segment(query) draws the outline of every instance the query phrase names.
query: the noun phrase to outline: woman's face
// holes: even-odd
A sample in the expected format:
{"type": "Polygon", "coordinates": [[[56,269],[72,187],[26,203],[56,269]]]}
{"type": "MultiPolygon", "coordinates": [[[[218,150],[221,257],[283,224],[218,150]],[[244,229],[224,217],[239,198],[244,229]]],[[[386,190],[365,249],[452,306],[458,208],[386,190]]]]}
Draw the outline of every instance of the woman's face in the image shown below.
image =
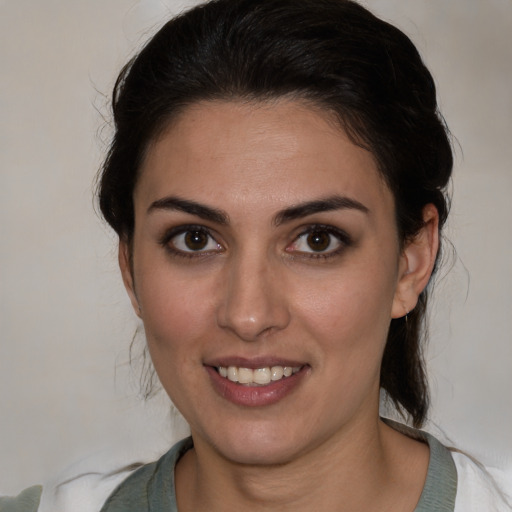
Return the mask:
{"type": "Polygon", "coordinates": [[[326,114],[297,102],[283,100],[273,103],[204,102],[191,107],[150,147],[134,195],[136,219],[130,272],[126,246],[121,245],[121,266],[134,306],[144,323],[150,353],[163,386],[190,425],[196,444],[203,442],[230,460],[246,463],[272,463],[290,460],[369,422],[378,421],[379,369],[391,318],[407,313],[400,297],[401,282],[407,273],[407,259],[399,250],[392,195],[380,176],[371,153],[353,144],[326,114]]]}

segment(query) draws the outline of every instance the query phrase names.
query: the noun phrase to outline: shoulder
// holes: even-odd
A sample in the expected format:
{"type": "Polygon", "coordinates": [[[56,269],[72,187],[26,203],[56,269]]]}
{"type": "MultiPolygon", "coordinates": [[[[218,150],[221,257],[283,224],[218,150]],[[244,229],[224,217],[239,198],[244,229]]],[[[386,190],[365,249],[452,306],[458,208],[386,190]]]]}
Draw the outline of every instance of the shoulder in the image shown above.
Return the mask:
{"type": "Polygon", "coordinates": [[[39,485],[31,487],[12,497],[0,496],[0,512],[98,512],[103,504],[119,485],[131,475],[141,464],[127,466],[113,472],[99,472],[84,468],[82,464],[78,464],[66,471],[53,481],[46,482],[43,486],[39,485]]]}
{"type": "Polygon", "coordinates": [[[49,485],[44,487],[38,512],[98,512],[115,488],[123,482],[134,471],[131,467],[120,471],[114,474],[91,472],[76,475],[55,485],[49,485]]]}
{"type": "Polygon", "coordinates": [[[458,451],[452,451],[452,456],[456,466],[458,479],[455,512],[477,512],[485,510],[496,512],[512,512],[512,503],[511,499],[512,489],[512,467],[507,470],[485,466],[471,457],[458,451]]]}
{"type": "Polygon", "coordinates": [[[388,419],[383,419],[386,423],[405,435],[428,443],[430,450],[430,459],[426,482],[419,505],[416,510],[450,510],[456,512],[512,512],[512,465],[506,469],[502,469],[486,466],[470,456],[456,449],[446,447],[450,444],[440,430],[431,426],[430,430],[434,430],[435,434],[417,430],[388,419]],[[450,508],[434,508],[430,505],[438,502],[450,508]]]}
{"type": "Polygon", "coordinates": [[[42,486],[37,485],[26,489],[17,496],[14,497],[0,496],[0,512],[37,512],[40,502],[42,491],[43,490],[42,486]]]}
{"type": "Polygon", "coordinates": [[[67,470],[52,483],[27,489],[15,497],[0,497],[0,512],[97,512],[102,511],[115,512],[142,511],[147,509],[148,502],[157,504],[155,510],[175,510],[174,469],[176,462],[182,454],[192,446],[191,438],[186,438],[176,444],[166,453],[154,462],[129,464],[125,465],[110,461],[99,464],[97,460],[92,462],[88,460],[78,464],[67,470]],[[107,467],[115,469],[100,472],[93,469],[95,467],[107,467]],[[162,500],[169,500],[168,507],[159,507],[162,500]],[[161,496],[162,491],[165,496],[161,496]]]}
{"type": "Polygon", "coordinates": [[[169,512],[176,512],[177,508],[174,477],[175,467],[177,462],[185,452],[192,448],[193,444],[192,438],[188,437],[178,442],[165,454],[155,462],[142,466],[121,483],[108,498],[100,512],[143,512],[151,510],[165,510],[169,512]]]}

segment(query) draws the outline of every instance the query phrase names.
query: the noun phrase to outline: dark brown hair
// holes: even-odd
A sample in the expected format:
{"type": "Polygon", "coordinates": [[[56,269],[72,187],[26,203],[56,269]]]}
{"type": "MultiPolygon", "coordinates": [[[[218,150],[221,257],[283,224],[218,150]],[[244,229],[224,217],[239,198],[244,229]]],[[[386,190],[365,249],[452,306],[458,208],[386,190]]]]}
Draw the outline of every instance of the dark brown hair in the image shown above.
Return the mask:
{"type": "MultiPolygon", "coordinates": [[[[422,210],[426,204],[433,203],[439,212],[441,230],[448,213],[448,201],[445,190],[452,172],[452,153],[448,131],[438,110],[434,81],[410,39],[397,28],[377,18],[362,6],[351,0],[213,0],[192,9],[166,23],[119,75],[113,94],[114,138],[103,167],[99,187],[99,204],[104,217],[120,237],[130,242],[134,227],[133,192],[146,149],[159,133],[187,106],[199,101],[240,99],[262,101],[286,96],[308,101],[334,114],[353,141],[371,151],[395,199],[397,227],[402,244],[414,237],[423,226],[422,210]]],[[[404,319],[392,319],[381,369],[381,385],[399,411],[409,414],[415,426],[424,422],[428,407],[428,389],[423,362],[421,336],[427,301],[427,291],[423,291],[416,308],[404,319]]]]}

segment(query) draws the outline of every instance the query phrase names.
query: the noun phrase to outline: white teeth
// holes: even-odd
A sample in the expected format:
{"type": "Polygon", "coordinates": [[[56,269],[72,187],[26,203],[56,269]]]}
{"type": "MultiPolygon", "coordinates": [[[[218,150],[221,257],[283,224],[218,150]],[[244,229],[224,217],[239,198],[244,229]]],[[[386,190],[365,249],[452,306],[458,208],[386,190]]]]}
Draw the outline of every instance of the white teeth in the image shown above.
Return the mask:
{"type": "Polygon", "coordinates": [[[227,370],[227,377],[230,381],[237,382],[238,382],[238,370],[236,367],[230,366],[227,370]]]}
{"type": "Polygon", "coordinates": [[[274,381],[280,380],[283,376],[284,375],[284,371],[282,366],[273,366],[271,369],[271,379],[274,381]]]}
{"type": "Polygon", "coordinates": [[[219,375],[232,381],[247,385],[266,385],[273,381],[281,380],[284,377],[289,377],[299,371],[301,367],[276,366],[259,368],[254,370],[248,368],[231,366],[227,367],[217,367],[219,375]]]}
{"type": "Polygon", "coordinates": [[[271,372],[270,368],[266,367],[267,368],[255,369],[253,372],[253,381],[257,384],[267,384],[271,382],[271,372]]]}
{"type": "Polygon", "coordinates": [[[253,373],[254,373],[252,369],[244,368],[239,368],[238,371],[238,382],[242,384],[249,384],[253,382],[253,373]]]}

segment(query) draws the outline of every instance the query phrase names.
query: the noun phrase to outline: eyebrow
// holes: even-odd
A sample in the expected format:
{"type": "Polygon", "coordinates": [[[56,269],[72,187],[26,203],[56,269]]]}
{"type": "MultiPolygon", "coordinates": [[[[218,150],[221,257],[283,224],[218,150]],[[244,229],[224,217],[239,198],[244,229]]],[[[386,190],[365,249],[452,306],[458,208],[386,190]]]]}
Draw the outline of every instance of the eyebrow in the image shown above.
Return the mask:
{"type": "Polygon", "coordinates": [[[221,210],[200,204],[194,201],[188,200],[173,196],[169,196],[153,202],[148,209],[148,214],[156,210],[181,211],[221,225],[227,225],[229,222],[229,216],[221,210]]]}
{"type": "MultiPolygon", "coordinates": [[[[292,206],[281,211],[274,217],[274,223],[276,226],[317,213],[331,211],[348,209],[360,211],[364,213],[369,213],[369,209],[358,201],[344,196],[335,195],[322,199],[309,201],[292,206]]],[[[177,211],[181,211],[221,225],[229,225],[229,217],[227,213],[219,209],[204,205],[191,200],[188,200],[174,196],[170,196],[159,199],[153,202],[148,209],[148,214],[156,210],[177,211]]]]}
{"type": "Polygon", "coordinates": [[[275,218],[275,225],[277,226],[290,221],[306,217],[313,214],[322,212],[347,209],[360,211],[364,213],[369,213],[369,209],[358,201],[344,196],[334,195],[323,199],[311,201],[292,206],[278,213],[275,218]]]}

